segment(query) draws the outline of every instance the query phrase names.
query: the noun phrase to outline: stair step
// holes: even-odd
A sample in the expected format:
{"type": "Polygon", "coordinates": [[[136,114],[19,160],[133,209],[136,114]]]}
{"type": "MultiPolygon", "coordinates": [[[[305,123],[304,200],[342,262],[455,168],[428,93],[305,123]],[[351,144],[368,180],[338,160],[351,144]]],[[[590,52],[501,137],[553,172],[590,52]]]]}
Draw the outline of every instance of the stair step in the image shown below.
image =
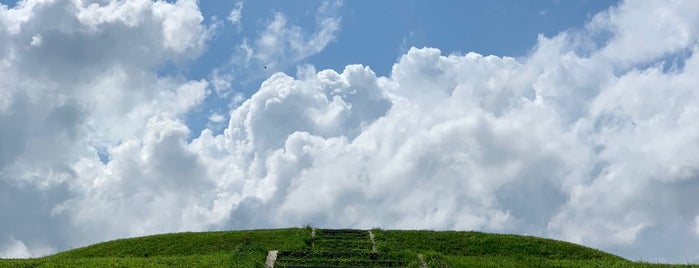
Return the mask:
{"type": "Polygon", "coordinates": [[[295,268],[306,268],[310,267],[321,268],[375,267],[405,267],[406,263],[402,257],[388,253],[372,252],[376,250],[370,231],[347,229],[314,229],[312,239],[313,245],[309,250],[289,251],[278,251],[275,260],[274,267],[295,268]]]}

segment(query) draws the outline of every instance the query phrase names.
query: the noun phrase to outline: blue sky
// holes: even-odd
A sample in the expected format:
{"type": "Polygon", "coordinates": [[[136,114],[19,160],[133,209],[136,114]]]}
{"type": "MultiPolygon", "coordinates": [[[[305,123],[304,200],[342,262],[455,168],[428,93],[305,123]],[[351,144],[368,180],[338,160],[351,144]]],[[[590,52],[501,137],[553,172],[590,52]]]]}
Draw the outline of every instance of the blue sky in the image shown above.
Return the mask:
{"type": "MultiPolygon", "coordinates": [[[[338,14],[342,19],[342,28],[336,37],[321,53],[308,58],[305,62],[315,65],[317,70],[330,68],[338,71],[350,64],[361,64],[369,66],[379,75],[388,75],[394,61],[410,47],[439,47],[445,54],[475,52],[480,54],[518,57],[527,54],[536,43],[538,34],[551,36],[569,28],[580,27],[596,13],[613,5],[616,1],[446,1],[436,4],[423,1],[395,1],[359,2],[344,2],[338,14]]],[[[211,68],[225,63],[226,56],[231,54],[231,44],[239,44],[244,36],[253,36],[272,15],[273,10],[288,15],[290,22],[305,28],[313,28],[315,22],[313,16],[320,2],[293,3],[274,1],[245,1],[242,32],[238,33],[235,26],[225,25],[212,41],[204,54],[194,62],[195,67],[187,75],[191,78],[205,78],[211,68]]],[[[200,4],[203,15],[209,19],[213,16],[223,20],[236,3],[229,1],[207,1],[200,4]]],[[[293,67],[284,71],[294,72],[293,67]]]]}
{"type": "Polygon", "coordinates": [[[535,235],[574,242],[608,251],[633,260],[699,263],[699,209],[696,194],[699,189],[699,52],[699,0],[566,1],[272,1],[30,0],[0,4],[0,67],[0,257],[31,257],[116,238],[171,232],[269,228],[310,225],[333,228],[359,228],[465,230],[535,235]]]}
{"type": "MultiPolygon", "coordinates": [[[[474,52],[485,55],[520,57],[528,54],[536,43],[538,35],[552,36],[566,29],[580,27],[595,14],[614,5],[617,1],[494,1],[444,1],[437,3],[422,1],[393,1],[376,2],[356,1],[344,2],[337,15],[342,18],[341,28],[334,40],[322,51],[305,59],[297,64],[313,64],[317,70],[330,69],[340,71],[348,64],[361,64],[370,67],[377,75],[386,76],[390,74],[391,68],[396,59],[411,47],[437,47],[445,54],[474,52]]],[[[205,52],[186,67],[183,74],[190,79],[206,79],[210,74],[211,69],[227,64],[233,51],[233,45],[240,44],[244,38],[255,36],[271,18],[274,12],[281,12],[287,15],[290,23],[308,29],[315,28],[314,14],[321,2],[311,1],[302,3],[273,1],[245,1],[240,30],[236,26],[225,23],[209,43],[205,52]]],[[[206,126],[208,115],[211,111],[219,111],[228,105],[229,100],[221,100],[212,95],[205,106],[211,106],[189,116],[188,121],[195,135],[206,126]]],[[[227,1],[202,1],[199,6],[206,20],[211,23],[213,18],[224,21],[237,2],[227,1]]],[[[259,83],[266,77],[262,76],[256,79],[242,83],[233,82],[240,93],[249,96],[257,90],[259,83]]],[[[296,65],[278,70],[294,75],[296,65]]]]}
{"type": "MultiPolygon", "coordinates": [[[[346,65],[357,64],[368,66],[379,76],[389,76],[394,61],[411,47],[437,47],[445,54],[474,52],[484,55],[519,57],[528,54],[536,43],[538,35],[551,36],[567,29],[580,27],[595,14],[613,5],[618,1],[561,1],[557,0],[537,1],[443,1],[439,3],[412,0],[406,1],[393,0],[374,2],[356,1],[344,2],[337,14],[342,18],[341,29],[332,41],[319,53],[304,59],[296,64],[313,64],[317,70],[330,69],[341,71],[346,65]]],[[[159,68],[161,74],[175,74],[184,76],[189,79],[209,79],[213,68],[228,65],[236,46],[241,44],[244,38],[252,38],[264,28],[276,11],[288,16],[289,23],[308,29],[315,28],[315,11],[322,1],[292,2],[263,0],[259,1],[243,1],[245,13],[241,17],[241,28],[225,20],[238,1],[200,1],[199,6],[206,24],[221,23],[219,27],[202,54],[189,62],[175,66],[171,63],[166,63],[159,68]]],[[[207,125],[211,113],[224,113],[232,100],[211,94],[202,106],[187,115],[187,123],[192,131],[191,139],[197,136],[207,125]]],[[[259,85],[271,72],[259,69],[252,80],[232,81],[236,91],[248,97],[256,91],[259,85]]],[[[295,75],[295,64],[276,70],[295,75]]],[[[13,6],[17,1],[1,0],[4,5],[13,6]]]]}

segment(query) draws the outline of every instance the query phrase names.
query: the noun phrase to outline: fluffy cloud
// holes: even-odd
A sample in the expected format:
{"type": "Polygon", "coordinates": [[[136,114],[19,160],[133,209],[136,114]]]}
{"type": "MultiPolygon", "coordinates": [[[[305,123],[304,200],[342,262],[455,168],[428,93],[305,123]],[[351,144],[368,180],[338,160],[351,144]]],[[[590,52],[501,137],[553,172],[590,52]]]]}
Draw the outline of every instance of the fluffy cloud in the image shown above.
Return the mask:
{"type": "MultiPolygon", "coordinates": [[[[79,225],[81,213],[67,214],[97,195],[102,196],[100,185],[109,184],[101,179],[97,172],[112,172],[99,161],[99,154],[117,153],[132,144],[143,145],[140,149],[159,159],[146,159],[158,169],[169,170],[168,164],[181,165],[178,161],[188,162],[185,155],[175,149],[158,149],[160,144],[171,147],[182,134],[182,128],[165,128],[176,133],[157,134],[166,138],[149,138],[154,131],[163,127],[159,122],[167,119],[177,122],[177,118],[202,101],[206,94],[207,81],[190,81],[177,77],[159,77],[154,71],[165,62],[178,62],[192,59],[200,53],[209,34],[195,1],[178,1],[174,3],[143,1],[58,1],[22,1],[15,7],[0,6],[0,54],[0,126],[0,196],[3,200],[1,207],[3,213],[0,237],[7,254],[20,256],[41,254],[125,233],[121,231],[92,235],[81,231],[82,227],[98,229],[79,225]],[[163,155],[174,152],[178,157],[163,155]],[[161,158],[176,162],[163,162],[161,158]]],[[[122,161],[112,156],[109,165],[116,165],[122,161]]],[[[156,171],[148,176],[168,176],[156,171]]],[[[110,215],[106,210],[101,210],[98,215],[110,215]]]]}
{"type": "Polygon", "coordinates": [[[617,73],[619,67],[599,53],[584,57],[571,52],[577,38],[563,35],[548,39],[543,37],[531,56],[524,61],[474,54],[443,56],[437,49],[411,49],[394,67],[390,78],[378,77],[362,66],[349,66],[340,74],[328,70],[297,80],[278,74],[265,81],[258,93],[232,112],[228,130],[218,137],[207,133],[192,143],[216,169],[209,173],[230,175],[228,192],[242,193],[224,227],[237,228],[313,223],[319,226],[462,229],[525,233],[553,237],[599,247],[628,256],[651,256],[659,260],[683,260],[679,249],[692,250],[696,241],[683,238],[694,230],[696,209],[691,205],[698,175],[699,125],[690,119],[697,113],[697,94],[692,86],[696,81],[699,59],[693,51],[681,69],[666,70],[660,65],[617,73]],[[662,245],[676,250],[661,250],[652,246],[657,239],[673,242],[662,245]]]}
{"type": "Polygon", "coordinates": [[[276,74],[264,83],[259,92],[231,113],[229,128],[220,136],[205,134],[191,144],[203,151],[222,155],[205,161],[229,168],[212,174],[233,174],[230,191],[242,193],[225,226],[236,228],[312,223],[322,226],[469,229],[524,233],[553,237],[600,247],[629,257],[648,256],[657,260],[684,260],[681,249],[693,251],[696,240],[684,238],[694,231],[697,211],[691,204],[699,173],[699,125],[690,119],[697,113],[698,97],[692,85],[697,82],[697,36],[689,14],[698,9],[689,1],[659,7],[638,2],[628,2],[597,15],[583,31],[562,33],[550,38],[542,37],[530,55],[519,60],[474,54],[442,56],[437,49],[412,49],[394,65],[390,77],[377,77],[361,66],[349,66],[340,74],[325,70],[296,80],[276,74]],[[641,15],[668,8],[679,15],[671,22],[686,35],[681,42],[652,43],[646,48],[631,46],[628,40],[639,40],[648,36],[624,23],[641,15]],[[603,32],[612,34],[607,41],[593,40],[603,32]],[[670,59],[666,56],[685,50],[684,57],[670,59]],[[660,243],[665,250],[652,246],[658,240],[674,242],[660,243]]]}
{"type": "MultiPolygon", "coordinates": [[[[207,129],[188,143],[189,129],[180,118],[204,99],[208,82],[155,76],[153,68],[164,61],[185,60],[197,55],[208,33],[193,2],[113,2],[104,5],[62,1],[29,1],[14,9],[1,9],[0,50],[3,54],[0,99],[0,212],[0,252],[5,256],[24,256],[117,237],[175,231],[299,226],[413,228],[455,229],[523,233],[564,239],[606,249],[632,259],[685,261],[685,253],[698,250],[696,196],[699,185],[699,97],[699,38],[694,16],[699,9],[692,1],[659,2],[629,1],[595,16],[584,29],[540,38],[531,54],[519,59],[475,54],[443,55],[437,48],[411,49],[394,64],[390,77],[378,77],[367,67],[352,64],[341,71],[304,69],[296,78],[280,73],[270,76],[251,97],[230,111],[228,125],[220,135],[207,129]],[[636,21],[660,32],[660,25],[672,25],[674,39],[657,38],[639,45],[636,41],[648,39],[648,33],[631,26],[636,21]],[[675,14],[649,21],[644,14],[675,14]],[[100,161],[99,152],[109,155],[108,161],[100,161]],[[131,48],[136,39],[144,50],[131,48]],[[74,63],[61,64],[69,54],[74,63]],[[85,49],[70,49],[78,41],[85,49]]],[[[259,38],[248,46],[249,57],[260,62],[308,57],[324,47],[340,26],[336,19],[308,38],[278,13],[259,38]]],[[[324,4],[319,14],[337,7],[324,4]]]]}
{"type": "Polygon", "coordinates": [[[694,44],[699,33],[699,18],[692,16],[693,12],[699,8],[699,3],[688,1],[657,1],[630,1],[613,9],[611,12],[607,12],[596,15],[588,27],[594,32],[604,32],[612,34],[608,44],[598,52],[606,61],[613,62],[623,67],[627,67],[674,53],[681,50],[691,49],[694,44]]]}

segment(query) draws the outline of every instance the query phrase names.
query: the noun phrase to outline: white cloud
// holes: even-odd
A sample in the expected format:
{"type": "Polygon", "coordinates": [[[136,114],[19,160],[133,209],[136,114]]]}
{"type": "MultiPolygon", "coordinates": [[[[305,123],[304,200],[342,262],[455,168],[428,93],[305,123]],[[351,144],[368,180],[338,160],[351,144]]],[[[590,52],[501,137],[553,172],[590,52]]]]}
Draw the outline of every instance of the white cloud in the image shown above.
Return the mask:
{"type": "Polygon", "coordinates": [[[227,126],[227,119],[226,115],[216,112],[212,112],[209,116],[206,128],[217,133],[218,133],[227,126]]]}
{"type": "Polygon", "coordinates": [[[41,256],[46,255],[54,251],[50,248],[40,247],[30,249],[21,241],[15,239],[14,237],[10,236],[9,242],[5,243],[5,247],[0,247],[0,258],[26,258],[34,256],[41,256]]]}
{"type": "MultiPolygon", "coordinates": [[[[218,96],[226,98],[234,89],[231,85],[233,81],[245,85],[255,80],[267,77],[276,72],[284,71],[298,64],[302,64],[304,60],[323,51],[327,45],[334,40],[340,29],[341,18],[337,14],[339,9],[342,5],[342,1],[323,1],[315,13],[315,29],[308,30],[298,25],[291,24],[283,12],[274,12],[271,18],[264,21],[265,26],[258,32],[256,37],[243,37],[241,42],[234,47],[234,52],[229,62],[211,71],[209,77],[218,96]]],[[[231,12],[228,19],[241,30],[240,21],[244,2],[240,1],[231,12]]]]}
{"type": "MultiPolygon", "coordinates": [[[[0,92],[0,198],[25,201],[23,209],[0,201],[0,237],[13,237],[0,246],[4,255],[25,256],[46,245],[56,248],[120,237],[170,231],[300,226],[307,223],[328,227],[470,229],[538,235],[579,242],[635,258],[643,255],[645,260],[685,261],[682,251],[698,251],[697,228],[696,193],[699,189],[699,92],[699,50],[692,17],[699,9],[692,1],[653,6],[651,2],[630,1],[595,17],[583,30],[565,32],[550,38],[540,37],[531,54],[519,59],[475,54],[444,56],[439,49],[411,49],[397,61],[389,77],[378,77],[367,67],[352,64],[340,72],[300,67],[296,78],[280,73],[270,76],[255,94],[229,111],[226,130],[216,136],[210,128],[188,143],[190,132],[181,117],[204,100],[208,83],[154,75],[151,68],[163,62],[196,56],[208,34],[192,1],[164,2],[135,1],[65,8],[80,2],[29,1],[23,6],[1,12],[7,49],[0,65],[1,85],[11,90],[0,92]],[[687,36],[635,46],[633,41],[648,36],[627,23],[640,20],[637,15],[658,12],[676,17],[659,16],[655,24],[668,25],[687,36]],[[681,64],[668,69],[660,61],[678,51],[688,51],[681,64]],[[67,11],[78,10],[81,15],[67,25],[54,25],[52,16],[77,16],[67,11]],[[587,37],[602,32],[612,33],[604,43],[587,37]],[[29,40],[40,33],[43,46],[30,48],[29,40]],[[106,165],[97,157],[99,147],[110,153],[106,165]],[[70,63],[56,51],[78,53],[70,63]],[[124,37],[107,41],[110,34],[124,37]],[[69,50],[77,42],[81,49],[69,50]]],[[[335,36],[340,20],[331,15],[339,4],[330,2],[319,9],[317,32],[308,34],[277,13],[257,39],[244,43],[248,64],[294,64],[323,49],[335,36]]],[[[225,88],[231,77],[223,77],[212,86],[225,88]]],[[[225,117],[212,116],[213,123],[225,117]]]]}
{"type": "Polygon", "coordinates": [[[39,34],[32,36],[32,39],[30,45],[34,47],[40,47],[42,43],[41,35],[37,35],[39,34]]]}
{"type": "Polygon", "coordinates": [[[0,257],[5,258],[24,258],[31,257],[31,255],[28,251],[27,247],[20,241],[14,240],[16,239],[11,239],[11,240],[7,246],[0,251],[0,257]]]}
{"type": "MultiPolygon", "coordinates": [[[[264,29],[258,32],[256,37],[243,37],[241,42],[235,47],[229,63],[212,70],[209,76],[219,97],[226,97],[233,89],[230,84],[235,80],[240,84],[247,84],[251,81],[267,77],[276,72],[284,71],[304,62],[308,58],[321,52],[334,40],[340,29],[341,18],[337,13],[342,5],[342,1],[323,1],[315,13],[315,29],[309,29],[290,23],[283,12],[274,12],[271,18],[264,21],[264,29]]],[[[232,21],[239,16],[244,4],[239,1],[228,19],[232,21]]]]}
{"type": "Polygon", "coordinates": [[[217,113],[214,113],[210,115],[209,120],[210,122],[215,123],[220,123],[224,121],[225,119],[226,118],[222,115],[217,113]]]}
{"type": "Polygon", "coordinates": [[[237,26],[240,32],[242,15],[242,11],[244,6],[244,2],[241,1],[236,3],[234,8],[231,11],[228,17],[228,19],[231,23],[232,24],[237,26]]]}
{"type": "MultiPolygon", "coordinates": [[[[203,17],[199,11],[196,0],[179,0],[173,3],[161,1],[153,2],[149,0],[138,0],[126,2],[111,1],[107,4],[102,5],[95,3],[87,4],[80,1],[75,4],[78,9],[76,16],[81,25],[97,32],[97,27],[106,27],[110,24],[122,24],[129,27],[134,27],[152,23],[158,27],[158,31],[154,37],[162,43],[157,45],[167,51],[182,53],[189,50],[199,51],[207,37],[201,24],[203,17]]],[[[142,30],[152,30],[143,27],[142,30]]],[[[66,28],[71,27],[66,24],[66,28]]]]}
{"type": "Polygon", "coordinates": [[[623,67],[627,67],[646,62],[683,49],[691,48],[699,35],[699,17],[692,15],[699,7],[699,2],[688,0],[665,1],[659,0],[651,1],[626,1],[610,12],[604,12],[595,16],[589,26],[594,31],[611,32],[610,42],[597,52],[608,61],[618,63],[623,67]]]}
{"type": "MultiPolygon", "coordinates": [[[[44,254],[45,244],[57,250],[126,233],[122,230],[96,232],[91,235],[69,235],[82,233],[82,226],[72,224],[80,219],[71,206],[82,204],[78,197],[92,198],[90,194],[102,189],[95,185],[107,183],[111,178],[98,173],[110,171],[99,160],[97,151],[111,152],[132,143],[151,144],[144,140],[154,118],[178,118],[203,101],[208,84],[204,81],[187,81],[178,77],[160,77],[153,71],[166,61],[180,61],[197,57],[209,35],[195,1],[178,1],[174,3],[143,1],[113,1],[100,4],[77,1],[24,1],[12,9],[0,8],[0,20],[4,25],[0,31],[2,61],[0,65],[0,127],[0,195],[7,199],[0,208],[4,215],[0,225],[0,237],[13,236],[13,241],[0,241],[0,248],[8,248],[18,256],[44,254]],[[80,167],[89,164],[92,170],[85,170],[80,167]]],[[[150,164],[166,169],[167,162],[150,160],[150,164]]],[[[156,155],[182,152],[150,149],[156,155]]],[[[99,214],[108,215],[103,209],[99,214]]],[[[121,160],[111,157],[115,163],[121,160]]]]}
{"type": "MultiPolygon", "coordinates": [[[[633,258],[642,254],[648,259],[681,261],[679,253],[662,253],[654,245],[692,251],[696,241],[680,239],[695,227],[692,189],[697,189],[699,125],[688,119],[697,112],[698,97],[691,85],[697,82],[696,40],[678,45],[657,43],[653,54],[609,54],[614,48],[629,46],[621,35],[629,34],[612,22],[604,27],[616,29],[609,42],[586,54],[574,52],[587,46],[585,35],[601,30],[596,20],[586,31],[565,33],[549,38],[542,37],[530,56],[519,60],[474,54],[443,56],[437,49],[411,49],[394,67],[390,77],[379,78],[355,66],[339,74],[324,70],[313,76],[300,71],[298,81],[279,74],[265,81],[259,92],[232,113],[229,128],[222,136],[203,136],[192,144],[208,153],[234,152],[229,160],[223,155],[205,161],[229,168],[211,173],[233,174],[226,184],[242,195],[226,226],[237,227],[301,225],[310,222],[323,226],[472,229],[526,233],[553,237],[600,247],[633,258]],[[668,70],[659,65],[644,65],[678,49],[690,49],[683,66],[668,70]],[[661,235],[678,243],[651,243],[661,235]],[[369,107],[384,107],[362,115],[369,107]],[[357,128],[342,128],[358,120],[357,128]]],[[[628,9],[647,8],[632,1],[599,16],[624,17],[628,9]]],[[[696,10],[692,5],[677,8],[696,10]]],[[[281,17],[277,19],[278,26],[285,24],[281,17]]],[[[268,43],[277,42],[273,34],[268,43]]]]}
{"type": "Polygon", "coordinates": [[[209,79],[217,95],[223,97],[227,97],[233,90],[232,86],[233,76],[231,73],[222,73],[219,69],[214,69],[211,74],[209,79]]]}
{"type": "Polygon", "coordinates": [[[290,65],[297,63],[308,57],[316,54],[322,51],[335,37],[340,28],[340,24],[341,18],[336,16],[336,12],[341,7],[341,2],[337,1],[333,2],[325,2],[320,6],[316,15],[316,30],[311,33],[305,32],[301,27],[294,25],[290,25],[284,13],[276,12],[271,20],[267,23],[265,28],[251,44],[243,43],[239,48],[247,55],[245,63],[246,66],[251,64],[258,67],[265,66],[274,70],[282,70],[290,65]]]}

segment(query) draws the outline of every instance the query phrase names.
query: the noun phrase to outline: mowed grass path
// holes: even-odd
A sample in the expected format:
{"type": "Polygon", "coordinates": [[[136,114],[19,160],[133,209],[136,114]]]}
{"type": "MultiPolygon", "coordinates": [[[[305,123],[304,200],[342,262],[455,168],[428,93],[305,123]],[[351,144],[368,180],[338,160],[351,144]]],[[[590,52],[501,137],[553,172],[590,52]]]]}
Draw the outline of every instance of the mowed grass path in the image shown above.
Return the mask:
{"type": "MultiPolygon", "coordinates": [[[[72,250],[41,258],[12,260],[0,259],[0,267],[263,267],[268,250],[290,250],[299,251],[310,250],[311,232],[310,228],[291,228],[289,229],[188,233],[166,234],[110,241],[72,250]]],[[[689,265],[667,265],[632,262],[601,251],[566,242],[526,236],[447,231],[395,231],[373,230],[378,251],[401,258],[422,255],[428,267],[693,267],[689,265]]],[[[418,267],[418,261],[406,260],[408,267],[418,267]]]]}

